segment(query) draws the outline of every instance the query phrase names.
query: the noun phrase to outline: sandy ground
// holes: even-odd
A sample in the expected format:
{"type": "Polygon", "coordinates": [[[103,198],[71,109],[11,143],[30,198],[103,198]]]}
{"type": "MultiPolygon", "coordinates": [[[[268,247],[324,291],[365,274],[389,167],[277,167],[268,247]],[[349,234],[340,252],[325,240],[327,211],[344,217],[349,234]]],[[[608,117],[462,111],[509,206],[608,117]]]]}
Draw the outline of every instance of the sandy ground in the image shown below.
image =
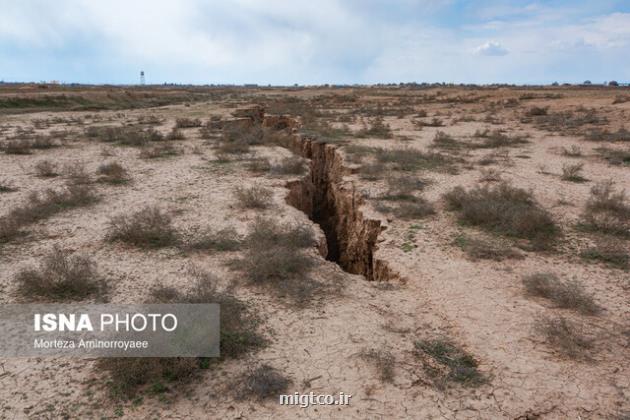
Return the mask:
{"type": "MultiPolygon", "coordinates": [[[[287,221],[309,222],[304,214],[285,203],[287,176],[255,175],[247,171],[243,162],[217,163],[211,142],[200,139],[197,128],[185,129],[186,139],[176,143],[184,154],[162,159],[139,159],[137,147],[107,147],[84,137],[83,129],[89,125],[134,123],[140,115],[157,115],[165,120],[157,129],[167,132],[178,117],[228,117],[233,107],[217,102],[118,112],[44,112],[0,116],[1,138],[9,137],[18,126],[29,127],[37,120],[59,117],[63,120],[39,131],[66,129],[76,132],[60,147],[23,156],[0,154],[0,179],[18,188],[16,192],[0,194],[0,216],[22,202],[30,192],[63,185],[63,177],[47,179],[35,177],[34,164],[44,158],[63,165],[82,161],[92,175],[102,161],[117,161],[129,170],[132,181],[119,187],[95,183],[101,201],[89,207],[64,212],[36,225],[29,235],[0,249],[0,304],[19,301],[13,279],[19,268],[36,263],[54,245],[93,256],[101,273],[112,282],[112,303],[143,302],[151,285],[162,284],[184,287],[192,281],[187,272],[191,264],[217,274],[225,284],[236,281],[235,293],[265,318],[263,330],[271,345],[240,360],[228,360],[183,391],[167,398],[146,397],[142,404],[109,400],[105,375],[95,369],[93,360],[61,359],[0,359],[0,418],[239,418],[243,419],[346,418],[368,419],[402,418],[509,418],[513,419],[614,418],[630,412],[630,358],[628,335],[630,328],[630,275],[625,271],[583,261],[578,253],[599,237],[574,229],[593,184],[611,178],[621,187],[630,185],[629,167],[610,165],[595,153],[599,143],[586,141],[576,134],[550,132],[520,119],[527,107],[548,105],[553,111],[592,106],[608,118],[607,128],[619,129],[630,114],[630,102],[611,105],[616,93],[608,90],[558,90],[564,97],[521,100],[519,107],[488,109],[488,103],[521,96],[525,91],[503,89],[478,92],[446,90],[446,95],[478,95],[483,99],[470,103],[428,101],[415,107],[443,119],[445,127],[416,129],[410,116],[385,118],[395,134],[394,139],[351,139],[357,144],[428,149],[438,129],[458,138],[468,138],[478,129],[500,129],[529,135],[529,143],[509,149],[510,160],[490,165],[515,186],[531,189],[539,203],[552,214],[564,233],[556,252],[522,252],[525,258],[500,261],[471,260],[452,242],[461,232],[472,236],[480,231],[458,224],[453,213],[445,210],[441,195],[456,186],[476,186],[482,174],[475,161],[494,150],[477,150],[467,153],[458,174],[430,172],[416,174],[430,182],[423,196],[436,205],[437,215],[406,222],[377,212],[368,198],[365,210],[388,226],[379,238],[377,256],[386,260],[403,278],[385,286],[347,272],[311,251],[319,260],[313,275],[318,279],[343,285],[337,294],[321,296],[307,306],[298,308],[263,290],[249,286],[224,264],[239,253],[185,253],[169,248],[150,252],[104,241],[109,217],[155,204],[171,214],[178,230],[185,233],[204,228],[234,227],[242,235],[261,211],[238,209],[232,193],[237,185],[264,185],[274,190],[274,205],[262,214],[287,221]],[[432,386],[414,350],[414,341],[437,334],[448,337],[476,358],[488,383],[475,387],[452,386],[444,391],[432,386]],[[342,392],[353,395],[349,406],[285,407],[275,401],[240,401],[233,388],[234,377],[264,361],[293,380],[289,392],[336,394],[342,392]],[[579,280],[605,310],[598,316],[583,316],[525,294],[521,280],[525,275],[544,271],[579,280]],[[533,330],[536,318],[542,315],[561,315],[582,324],[597,338],[591,360],[573,360],[561,355],[533,330]],[[395,358],[393,382],[382,383],[374,366],[359,356],[363,349],[388,350],[395,358]],[[563,163],[584,162],[584,184],[561,180],[563,163]],[[579,158],[563,157],[561,150],[578,145],[584,155],[579,158]],[[84,125],[68,124],[66,118],[83,116],[84,125]],[[488,113],[500,123],[483,122],[488,113]],[[476,121],[456,121],[470,115],[476,121]],[[104,147],[114,155],[103,158],[104,147]]],[[[383,188],[383,182],[362,180],[357,174],[343,179],[375,198],[383,188]]],[[[291,154],[281,147],[255,147],[258,156],[276,158],[291,154]]],[[[385,94],[359,92],[361,105],[392,99],[385,94]]],[[[293,96],[314,97],[315,92],[290,92],[293,96]]],[[[630,249],[628,242],[615,238],[620,246],[630,249]]]]}

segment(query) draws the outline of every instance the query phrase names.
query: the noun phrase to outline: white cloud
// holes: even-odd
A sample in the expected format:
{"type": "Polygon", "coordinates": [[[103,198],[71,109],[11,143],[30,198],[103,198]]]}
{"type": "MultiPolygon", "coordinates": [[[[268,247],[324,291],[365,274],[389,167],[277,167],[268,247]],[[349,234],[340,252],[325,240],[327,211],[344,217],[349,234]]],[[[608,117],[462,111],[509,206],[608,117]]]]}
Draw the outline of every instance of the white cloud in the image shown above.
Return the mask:
{"type": "Polygon", "coordinates": [[[499,43],[494,41],[489,41],[479,46],[475,49],[475,53],[486,56],[504,56],[510,52],[499,43]]]}

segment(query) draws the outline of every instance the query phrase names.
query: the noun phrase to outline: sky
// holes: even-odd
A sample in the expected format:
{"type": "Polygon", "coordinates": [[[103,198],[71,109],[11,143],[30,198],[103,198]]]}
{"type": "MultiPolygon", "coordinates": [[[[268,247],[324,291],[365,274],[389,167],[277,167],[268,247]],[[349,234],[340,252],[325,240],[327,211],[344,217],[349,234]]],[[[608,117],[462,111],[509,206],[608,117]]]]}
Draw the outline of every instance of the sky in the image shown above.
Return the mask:
{"type": "Polygon", "coordinates": [[[231,0],[0,0],[0,80],[25,82],[57,80],[63,82],[129,84],[139,83],[140,69],[145,71],[147,83],[292,85],[296,84],[363,84],[413,82],[548,84],[554,81],[576,83],[590,80],[596,83],[613,80],[630,82],[630,0],[556,0],[552,1],[448,0],[231,0]]]}

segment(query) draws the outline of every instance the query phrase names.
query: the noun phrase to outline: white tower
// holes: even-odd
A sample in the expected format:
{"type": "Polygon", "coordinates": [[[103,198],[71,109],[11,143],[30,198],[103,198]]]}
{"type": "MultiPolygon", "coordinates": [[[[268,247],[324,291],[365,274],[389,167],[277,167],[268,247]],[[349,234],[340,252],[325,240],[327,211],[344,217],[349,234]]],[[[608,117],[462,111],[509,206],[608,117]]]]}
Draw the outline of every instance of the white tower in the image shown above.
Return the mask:
{"type": "Polygon", "coordinates": [[[145,85],[145,74],[143,70],[141,70],[140,73],[140,85],[145,85]]]}

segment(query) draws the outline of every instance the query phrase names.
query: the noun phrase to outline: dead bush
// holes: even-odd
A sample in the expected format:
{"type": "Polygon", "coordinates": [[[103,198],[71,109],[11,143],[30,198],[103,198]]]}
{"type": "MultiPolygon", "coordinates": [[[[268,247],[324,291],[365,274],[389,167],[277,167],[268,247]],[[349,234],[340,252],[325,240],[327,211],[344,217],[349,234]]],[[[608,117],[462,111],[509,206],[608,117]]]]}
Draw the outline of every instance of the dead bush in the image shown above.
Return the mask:
{"type": "Polygon", "coordinates": [[[462,144],[454,138],[446,133],[442,131],[437,131],[433,139],[433,146],[443,149],[452,150],[458,149],[462,147],[462,144]]]}
{"type": "Polygon", "coordinates": [[[108,126],[92,126],[87,128],[85,133],[87,137],[95,139],[102,142],[111,143],[116,143],[120,145],[138,147],[145,146],[151,142],[164,141],[164,136],[159,132],[152,128],[143,129],[135,126],[118,127],[108,126]]]}
{"type": "Polygon", "coordinates": [[[395,358],[391,352],[385,350],[369,349],[363,349],[359,355],[364,360],[372,364],[377,372],[381,382],[393,383],[395,378],[395,358]]]}
{"type": "Polygon", "coordinates": [[[97,174],[100,175],[99,181],[111,184],[122,184],[128,182],[129,179],[127,170],[123,166],[116,162],[111,162],[107,163],[104,163],[99,166],[97,170],[97,174]]]}
{"type": "Polygon", "coordinates": [[[477,386],[486,382],[486,378],[478,371],[478,363],[475,358],[457,346],[448,339],[438,337],[429,339],[419,340],[415,342],[415,350],[417,356],[425,359],[424,368],[432,380],[435,386],[442,389],[447,387],[449,383],[453,382],[458,383],[464,386],[477,386]]]}
{"type": "Polygon", "coordinates": [[[43,160],[36,163],[35,167],[35,171],[37,176],[46,178],[55,177],[59,175],[57,165],[52,162],[48,160],[43,160]]]}
{"type": "Polygon", "coordinates": [[[595,302],[592,296],[587,293],[581,283],[576,280],[572,280],[563,282],[554,273],[537,273],[523,277],[523,283],[528,294],[545,298],[550,300],[561,308],[572,309],[587,315],[594,315],[600,312],[601,308],[595,302]]]}
{"type": "Polygon", "coordinates": [[[18,286],[18,291],[22,297],[31,300],[45,300],[56,301],[79,300],[91,297],[103,297],[106,291],[106,284],[97,271],[95,262],[87,256],[81,255],[73,255],[59,248],[55,248],[43,258],[38,269],[33,267],[20,270],[15,277],[15,281],[18,286]]]}
{"type": "Polygon", "coordinates": [[[234,191],[234,195],[239,204],[240,207],[250,209],[265,209],[271,207],[273,200],[273,191],[265,187],[257,185],[247,187],[236,187],[234,191]]]}
{"type": "Polygon", "coordinates": [[[530,116],[544,116],[548,114],[549,107],[542,107],[534,106],[532,107],[526,111],[525,115],[530,116]]]}
{"type": "Polygon", "coordinates": [[[562,317],[550,318],[544,317],[536,320],[535,331],[543,335],[547,342],[558,349],[565,355],[573,359],[584,358],[588,358],[588,353],[593,347],[593,340],[587,337],[584,333],[582,328],[562,317]]]}
{"type": "Polygon", "coordinates": [[[239,378],[234,387],[237,392],[237,399],[243,399],[252,398],[261,401],[267,399],[277,399],[280,394],[285,394],[292,381],[286,377],[276,369],[266,364],[263,364],[255,369],[250,370],[239,378]]]}
{"type": "Polygon", "coordinates": [[[543,248],[549,246],[551,241],[558,235],[558,229],[550,214],[536,203],[531,192],[511,186],[507,183],[503,182],[493,187],[487,186],[471,188],[468,192],[461,187],[455,188],[444,196],[449,209],[457,211],[459,220],[465,223],[510,236],[531,240],[536,247],[543,248]]]}
{"type": "Polygon", "coordinates": [[[625,192],[624,190],[617,192],[612,181],[608,180],[597,184],[591,188],[591,195],[580,218],[580,226],[588,230],[592,230],[624,237],[630,236],[630,204],[627,203],[625,192]]]}
{"type": "Polygon", "coordinates": [[[176,244],[178,240],[178,233],[172,225],[171,217],[156,207],[148,206],[130,215],[122,215],[116,216],[110,219],[107,237],[108,241],[119,241],[143,248],[158,248],[171,246],[176,244]]]}

